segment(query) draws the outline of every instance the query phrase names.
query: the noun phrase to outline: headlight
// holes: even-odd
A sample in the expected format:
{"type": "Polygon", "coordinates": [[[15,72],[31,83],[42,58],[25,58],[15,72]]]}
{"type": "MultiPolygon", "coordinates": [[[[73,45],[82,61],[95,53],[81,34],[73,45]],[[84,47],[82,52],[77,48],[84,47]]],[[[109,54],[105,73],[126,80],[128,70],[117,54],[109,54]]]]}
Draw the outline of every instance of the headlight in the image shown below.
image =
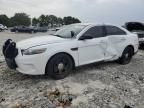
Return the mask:
{"type": "Polygon", "coordinates": [[[29,48],[30,49],[22,50],[22,54],[25,55],[31,55],[44,53],[46,50],[46,48],[35,49],[29,48]]]}

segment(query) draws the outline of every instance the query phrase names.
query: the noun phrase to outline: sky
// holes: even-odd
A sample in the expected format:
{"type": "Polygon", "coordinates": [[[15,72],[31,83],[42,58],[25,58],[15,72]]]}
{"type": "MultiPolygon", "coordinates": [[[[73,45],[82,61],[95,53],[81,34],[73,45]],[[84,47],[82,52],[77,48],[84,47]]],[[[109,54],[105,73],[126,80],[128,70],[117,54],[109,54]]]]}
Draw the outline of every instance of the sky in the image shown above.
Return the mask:
{"type": "Polygon", "coordinates": [[[121,25],[128,21],[140,21],[144,22],[144,0],[0,0],[0,14],[5,14],[9,16],[10,17],[14,15],[14,13],[20,12],[24,12],[31,16],[32,17],[37,17],[41,15],[42,14],[48,15],[53,14],[57,16],[63,17],[66,16],[73,16],[79,18],[82,22],[97,23],[112,23],[121,25]]]}

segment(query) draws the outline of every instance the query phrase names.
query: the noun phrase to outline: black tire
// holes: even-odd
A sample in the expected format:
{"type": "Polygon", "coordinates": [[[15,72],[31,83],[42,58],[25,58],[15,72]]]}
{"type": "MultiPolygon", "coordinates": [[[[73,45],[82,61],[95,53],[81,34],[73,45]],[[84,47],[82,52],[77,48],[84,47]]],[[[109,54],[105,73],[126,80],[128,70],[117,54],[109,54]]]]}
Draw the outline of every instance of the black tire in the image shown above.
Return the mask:
{"type": "Polygon", "coordinates": [[[58,80],[61,79],[66,78],[64,77],[68,76],[72,69],[73,65],[73,63],[70,57],[69,56],[69,55],[61,53],[62,54],[58,54],[51,58],[47,65],[46,70],[46,74],[47,74],[54,79],[58,80]]]}
{"type": "Polygon", "coordinates": [[[121,57],[119,58],[118,62],[123,65],[129,64],[134,54],[134,49],[131,47],[127,47],[124,51],[121,57]]]}

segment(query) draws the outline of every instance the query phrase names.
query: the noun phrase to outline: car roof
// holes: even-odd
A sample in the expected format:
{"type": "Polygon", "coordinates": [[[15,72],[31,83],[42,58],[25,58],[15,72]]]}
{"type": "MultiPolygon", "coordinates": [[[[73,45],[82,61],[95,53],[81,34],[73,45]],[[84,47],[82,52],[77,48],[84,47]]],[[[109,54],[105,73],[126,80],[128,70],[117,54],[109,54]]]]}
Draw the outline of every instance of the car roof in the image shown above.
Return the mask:
{"type": "Polygon", "coordinates": [[[104,25],[111,26],[115,26],[123,30],[127,33],[131,33],[130,32],[121,26],[119,25],[107,23],[100,23],[102,24],[98,23],[77,23],[75,24],[71,24],[74,25],[78,25],[91,26],[99,26],[104,25]]]}
{"type": "Polygon", "coordinates": [[[81,25],[88,26],[92,26],[105,25],[118,26],[119,27],[121,26],[113,24],[107,23],[78,23],[74,24],[71,25],[81,25]]]}
{"type": "Polygon", "coordinates": [[[76,23],[71,25],[83,25],[87,26],[92,25],[102,25],[102,24],[90,23],[76,23]]]}

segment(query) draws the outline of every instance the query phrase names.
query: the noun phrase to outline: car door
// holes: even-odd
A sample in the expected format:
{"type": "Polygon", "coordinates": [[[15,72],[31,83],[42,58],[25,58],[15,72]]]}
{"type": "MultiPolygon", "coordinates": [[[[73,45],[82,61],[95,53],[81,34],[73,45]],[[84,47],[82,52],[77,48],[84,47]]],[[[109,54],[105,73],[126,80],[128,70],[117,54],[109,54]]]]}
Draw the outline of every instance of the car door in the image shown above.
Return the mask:
{"type": "Polygon", "coordinates": [[[127,35],[125,31],[118,27],[109,25],[106,25],[105,27],[107,39],[108,39],[107,48],[105,54],[105,59],[109,59],[113,60],[119,58],[125,47],[127,38],[126,35],[127,35]]]}
{"type": "Polygon", "coordinates": [[[107,40],[105,36],[104,29],[104,27],[102,26],[94,26],[96,27],[92,27],[85,32],[80,38],[83,37],[87,36],[91,36],[92,38],[90,39],[78,40],[78,44],[79,50],[78,49],[79,61],[79,65],[82,65],[91,63],[100,61],[104,60],[104,56],[105,50],[107,46],[107,40]]]}

